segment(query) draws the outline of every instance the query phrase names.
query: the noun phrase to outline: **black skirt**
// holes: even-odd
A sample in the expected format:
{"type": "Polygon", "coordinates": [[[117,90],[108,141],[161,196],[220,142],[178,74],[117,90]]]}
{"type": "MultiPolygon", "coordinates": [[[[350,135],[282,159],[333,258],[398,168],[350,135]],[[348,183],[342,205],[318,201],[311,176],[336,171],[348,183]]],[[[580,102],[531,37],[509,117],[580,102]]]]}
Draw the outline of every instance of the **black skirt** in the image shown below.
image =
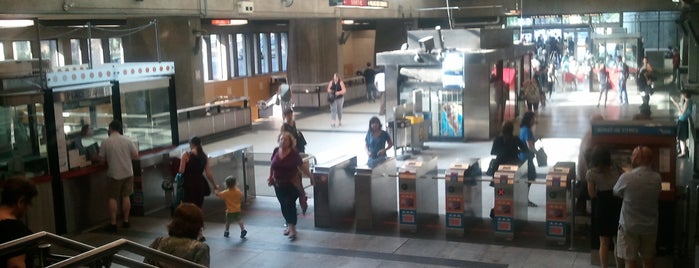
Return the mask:
{"type": "Polygon", "coordinates": [[[597,193],[596,204],[596,208],[594,217],[597,219],[595,228],[597,228],[598,233],[600,236],[611,237],[616,236],[619,220],[622,202],[622,199],[613,195],[612,189],[607,191],[601,191],[597,193]]]}
{"type": "Polygon", "coordinates": [[[677,123],[677,138],[680,140],[686,140],[688,137],[688,120],[678,120],[677,123]]]}

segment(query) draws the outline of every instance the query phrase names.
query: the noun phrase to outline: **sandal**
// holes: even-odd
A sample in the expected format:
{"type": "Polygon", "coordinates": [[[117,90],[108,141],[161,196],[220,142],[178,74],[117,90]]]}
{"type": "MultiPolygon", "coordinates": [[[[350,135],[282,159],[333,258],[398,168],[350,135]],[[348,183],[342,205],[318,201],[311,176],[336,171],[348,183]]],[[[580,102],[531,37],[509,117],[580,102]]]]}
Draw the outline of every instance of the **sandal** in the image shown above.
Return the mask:
{"type": "Polygon", "coordinates": [[[288,236],[289,234],[289,229],[288,228],[284,230],[283,234],[284,236],[288,236]]]}
{"type": "Polygon", "coordinates": [[[297,237],[295,232],[294,234],[290,234],[288,237],[290,241],[295,241],[297,237]]]}

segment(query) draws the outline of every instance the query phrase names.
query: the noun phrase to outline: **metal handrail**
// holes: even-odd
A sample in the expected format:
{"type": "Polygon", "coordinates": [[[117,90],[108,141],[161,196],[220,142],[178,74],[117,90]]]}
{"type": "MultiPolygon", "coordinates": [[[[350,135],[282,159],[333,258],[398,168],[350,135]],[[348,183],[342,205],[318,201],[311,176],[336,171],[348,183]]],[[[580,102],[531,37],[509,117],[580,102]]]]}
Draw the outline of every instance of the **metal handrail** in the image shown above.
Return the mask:
{"type": "Polygon", "coordinates": [[[178,266],[197,267],[206,267],[178,257],[123,239],[118,240],[113,242],[96,248],[92,246],[47,232],[42,231],[24,237],[0,244],[0,252],[22,250],[24,247],[37,245],[43,242],[53,243],[74,251],[85,252],[55,264],[47,267],[60,267],[82,265],[112,256],[114,263],[130,267],[156,267],[116,254],[119,250],[124,250],[159,261],[178,266]]]}

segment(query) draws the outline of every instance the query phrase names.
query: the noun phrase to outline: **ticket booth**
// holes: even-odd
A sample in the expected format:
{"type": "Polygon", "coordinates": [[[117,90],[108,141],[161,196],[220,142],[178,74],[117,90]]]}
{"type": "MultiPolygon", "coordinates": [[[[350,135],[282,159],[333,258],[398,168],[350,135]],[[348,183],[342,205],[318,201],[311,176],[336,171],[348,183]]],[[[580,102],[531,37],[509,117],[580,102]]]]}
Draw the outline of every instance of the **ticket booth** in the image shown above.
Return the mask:
{"type": "MultiPolygon", "coordinates": [[[[657,240],[657,251],[659,255],[672,252],[675,238],[687,235],[680,233],[682,222],[676,221],[679,203],[677,199],[676,178],[677,169],[676,134],[676,123],[672,121],[599,121],[592,124],[591,146],[604,146],[611,151],[613,163],[626,171],[633,169],[630,157],[635,147],[641,145],[651,148],[653,155],[653,163],[651,168],[661,174],[661,191],[659,199],[659,224],[657,240]]],[[[591,248],[592,252],[596,251],[599,245],[593,241],[591,248]]]]}
{"type": "Polygon", "coordinates": [[[438,200],[438,186],[436,177],[437,173],[437,157],[424,156],[419,159],[412,161],[405,161],[403,166],[399,170],[399,215],[400,231],[416,232],[418,224],[429,223],[435,223],[439,221],[438,200]]]}
{"type": "Polygon", "coordinates": [[[493,220],[495,236],[501,238],[511,241],[514,237],[515,231],[519,224],[527,221],[528,207],[527,181],[522,175],[527,173],[515,165],[500,165],[498,171],[496,171],[493,178],[494,192],[494,218],[493,220]]]}
{"type": "Polygon", "coordinates": [[[397,189],[397,180],[395,176],[397,170],[395,158],[389,158],[372,168],[365,166],[358,166],[356,170],[355,177],[355,216],[356,225],[355,226],[357,230],[371,230],[376,226],[380,227],[389,223],[394,226],[397,216],[397,202],[398,198],[397,189]]]}
{"type": "Polygon", "coordinates": [[[480,169],[477,158],[467,163],[453,163],[445,172],[445,217],[446,231],[448,235],[463,236],[467,224],[473,222],[481,220],[482,210],[482,194],[480,185],[476,180],[477,175],[471,171],[474,169],[480,169]]]}
{"type": "Polygon", "coordinates": [[[561,245],[569,241],[570,237],[570,219],[572,204],[571,199],[568,197],[570,193],[569,189],[575,172],[575,162],[559,162],[550,169],[546,177],[546,235],[547,241],[556,243],[561,245]]]}

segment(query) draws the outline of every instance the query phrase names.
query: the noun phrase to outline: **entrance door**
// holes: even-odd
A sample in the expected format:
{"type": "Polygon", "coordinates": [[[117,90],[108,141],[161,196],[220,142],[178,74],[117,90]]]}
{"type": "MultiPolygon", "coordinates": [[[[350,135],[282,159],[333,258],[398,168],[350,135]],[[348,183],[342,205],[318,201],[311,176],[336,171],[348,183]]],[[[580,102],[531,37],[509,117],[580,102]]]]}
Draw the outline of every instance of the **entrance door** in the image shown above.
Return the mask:
{"type": "Polygon", "coordinates": [[[432,134],[430,138],[440,140],[446,139],[447,140],[462,140],[464,136],[463,127],[463,90],[457,89],[459,90],[438,88],[433,88],[429,90],[430,115],[432,113],[431,124],[432,134]]]}

